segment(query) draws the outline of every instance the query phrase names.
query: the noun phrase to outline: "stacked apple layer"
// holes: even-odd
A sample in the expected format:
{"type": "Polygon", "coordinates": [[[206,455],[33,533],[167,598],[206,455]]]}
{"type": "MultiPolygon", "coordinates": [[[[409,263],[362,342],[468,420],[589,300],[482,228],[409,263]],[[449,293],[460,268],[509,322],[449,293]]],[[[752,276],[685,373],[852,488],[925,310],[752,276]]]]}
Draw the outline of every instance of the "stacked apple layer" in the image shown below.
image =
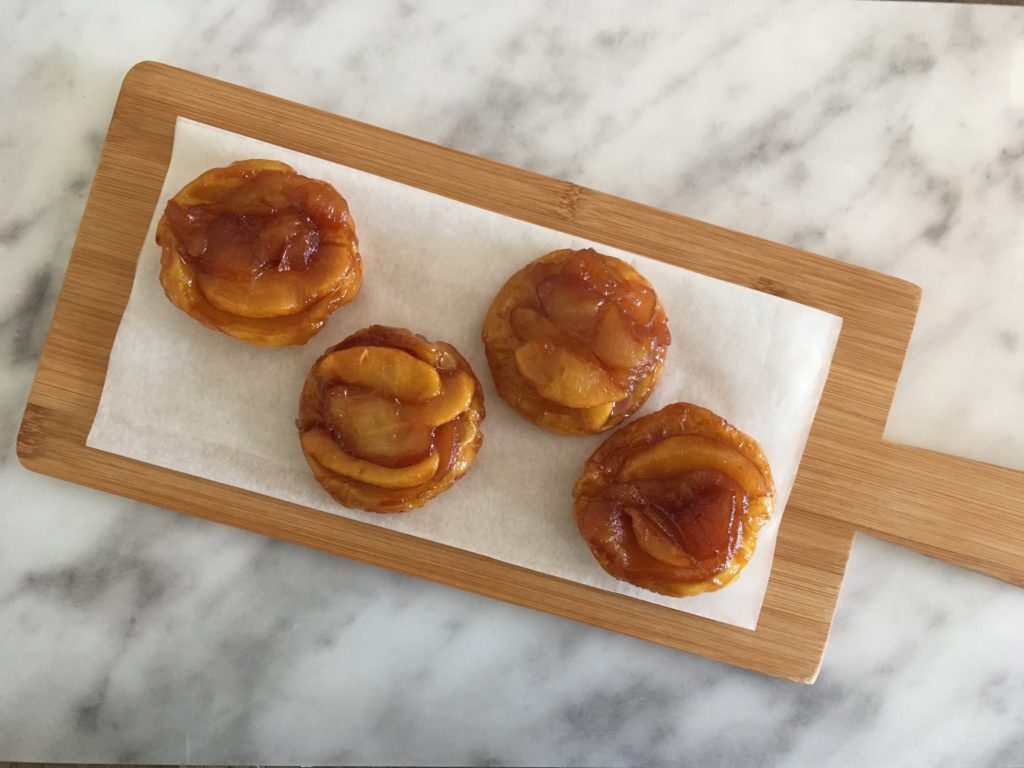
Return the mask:
{"type": "Polygon", "coordinates": [[[272,346],[305,342],[320,329],[329,314],[356,294],[361,284],[361,268],[355,232],[346,201],[331,185],[299,175],[283,162],[250,159],[205,172],[169,200],[157,230],[157,243],[162,247],[161,284],[172,302],[202,323],[251,343],[272,346]]]}
{"type": "Polygon", "coordinates": [[[484,415],[482,390],[467,362],[453,347],[442,342],[430,342],[405,330],[372,325],[327,351],[312,367],[301,396],[299,422],[301,446],[317,480],[343,505],[380,512],[401,511],[416,508],[451,485],[468,470],[483,439],[478,426],[484,415]]]}
{"type": "Polygon", "coordinates": [[[753,555],[759,530],[773,512],[775,491],[767,459],[758,444],[709,410],[680,402],[640,419],[611,436],[589,459],[574,491],[574,513],[581,532],[599,563],[615,577],[662,594],[684,596],[719,589],[735,578],[753,555]]]}
{"type": "Polygon", "coordinates": [[[487,356],[499,394],[530,421],[553,431],[570,434],[588,434],[612,427],[629,416],[646,400],[660,376],[670,336],[663,308],[647,281],[623,261],[590,250],[559,250],[538,259],[510,278],[497,295],[485,319],[483,335],[487,356]]]}

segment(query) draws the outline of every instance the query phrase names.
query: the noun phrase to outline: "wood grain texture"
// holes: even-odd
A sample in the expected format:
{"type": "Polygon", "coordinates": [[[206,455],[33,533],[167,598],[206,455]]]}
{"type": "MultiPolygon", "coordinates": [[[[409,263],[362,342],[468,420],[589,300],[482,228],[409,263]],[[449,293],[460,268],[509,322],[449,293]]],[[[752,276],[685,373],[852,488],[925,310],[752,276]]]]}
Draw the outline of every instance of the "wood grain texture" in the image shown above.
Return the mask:
{"type": "Polygon", "coordinates": [[[128,72],[119,95],[19,435],[18,455],[29,469],[281,539],[412,574],[781,677],[812,683],[818,672],[855,530],[862,529],[1018,583],[1024,583],[1018,557],[1024,550],[1024,474],[880,442],[883,428],[918,306],[920,289],[904,281],[441,147],[163,65],[146,62],[128,72]],[[109,354],[131,287],[136,261],[169,162],[175,119],[179,115],[356,168],[490,210],[654,258],[829,311],[845,318],[835,357],[781,529],[771,577],[757,631],[744,630],[545,575],[432,542],[87,448],[84,443],[99,402],[109,354]],[[996,523],[1011,518],[1017,534],[1006,538],[996,523]],[[973,500],[973,523],[964,531],[964,505],[973,500]],[[936,471],[948,479],[941,492],[933,492],[936,471]]]}

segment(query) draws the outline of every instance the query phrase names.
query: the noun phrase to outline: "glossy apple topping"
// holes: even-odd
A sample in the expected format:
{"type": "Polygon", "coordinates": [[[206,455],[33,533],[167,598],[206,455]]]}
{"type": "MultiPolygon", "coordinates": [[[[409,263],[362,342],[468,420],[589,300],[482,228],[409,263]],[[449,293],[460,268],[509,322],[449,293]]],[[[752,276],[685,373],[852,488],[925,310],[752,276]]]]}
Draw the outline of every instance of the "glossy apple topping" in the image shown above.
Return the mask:
{"type": "Polygon", "coordinates": [[[329,314],[355,296],[361,285],[361,266],[354,226],[345,199],[328,183],[302,176],[281,162],[250,159],[205,172],[169,199],[155,236],[162,249],[160,280],[165,292],[175,305],[205,325],[253,344],[272,346],[304,343],[321,328],[329,314]]]}
{"type": "Polygon", "coordinates": [[[499,291],[484,320],[483,335],[487,357],[499,394],[527,419],[549,430],[567,434],[589,434],[613,427],[637,410],[649,396],[661,374],[670,336],[664,311],[651,285],[631,266],[618,259],[587,250],[559,250],[539,258],[511,277],[499,291]]]}
{"type": "Polygon", "coordinates": [[[679,402],[629,424],[608,438],[592,455],[574,489],[574,514],[580,531],[600,565],[614,577],[665,595],[686,596],[719,589],[735,579],[753,554],[760,529],[773,513],[775,492],[768,461],[758,443],[709,410],[679,402]]]}
{"type": "Polygon", "coordinates": [[[301,395],[298,425],[302,450],[317,480],[341,504],[377,512],[407,511],[423,504],[450,486],[467,472],[482,442],[480,423],[484,417],[483,392],[468,363],[454,348],[443,342],[431,342],[406,330],[372,325],[326,351],[312,366],[301,395]]]}

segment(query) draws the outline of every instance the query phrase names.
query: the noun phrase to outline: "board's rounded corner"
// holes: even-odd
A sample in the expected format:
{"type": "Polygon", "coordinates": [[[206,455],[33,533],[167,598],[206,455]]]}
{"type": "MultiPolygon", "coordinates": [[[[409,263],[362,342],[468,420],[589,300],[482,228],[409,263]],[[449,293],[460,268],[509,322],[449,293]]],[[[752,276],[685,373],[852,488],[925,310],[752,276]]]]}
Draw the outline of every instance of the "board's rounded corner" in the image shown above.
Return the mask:
{"type": "Polygon", "coordinates": [[[151,60],[141,60],[130,67],[125,74],[121,83],[121,91],[129,86],[134,85],[137,80],[143,79],[167,67],[167,65],[151,60]]]}
{"type": "Polygon", "coordinates": [[[916,306],[919,306],[923,295],[923,288],[916,283],[908,280],[905,280],[904,282],[914,301],[916,306]]]}
{"type": "Polygon", "coordinates": [[[817,663],[812,671],[804,672],[799,677],[794,678],[794,682],[804,685],[810,686],[815,684],[821,672],[823,661],[823,656],[819,658],[817,663]]]}
{"type": "Polygon", "coordinates": [[[900,277],[890,276],[896,283],[905,302],[907,307],[913,310],[915,316],[920,307],[923,294],[923,288],[918,284],[910,280],[900,277]]]}
{"type": "Polygon", "coordinates": [[[31,471],[37,471],[36,461],[38,454],[38,430],[35,424],[35,408],[30,402],[26,408],[16,436],[15,454],[22,467],[31,471]]]}

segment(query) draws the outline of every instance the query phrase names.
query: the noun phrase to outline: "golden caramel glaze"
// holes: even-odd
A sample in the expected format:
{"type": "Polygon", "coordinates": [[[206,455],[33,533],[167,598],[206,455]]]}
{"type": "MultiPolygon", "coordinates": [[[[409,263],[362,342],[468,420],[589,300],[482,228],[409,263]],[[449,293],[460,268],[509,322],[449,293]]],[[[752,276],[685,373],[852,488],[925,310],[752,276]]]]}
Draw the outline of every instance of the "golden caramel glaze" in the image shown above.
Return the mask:
{"type": "Polygon", "coordinates": [[[304,343],[320,330],[330,313],[357,295],[362,283],[361,265],[354,225],[344,198],[328,183],[299,175],[287,164],[265,160],[246,160],[206,171],[170,199],[157,226],[156,241],[161,248],[160,282],[170,301],[202,324],[261,347],[304,343]]]}
{"type": "Polygon", "coordinates": [[[317,481],[342,505],[377,512],[404,512],[420,506],[445,490],[468,471],[483,441],[480,425],[485,415],[482,389],[469,364],[452,345],[442,342],[431,342],[407,330],[376,325],[361,330],[326,351],[312,367],[302,390],[297,424],[303,453],[317,481]]]}
{"type": "Polygon", "coordinates": [[[593,434],[613,427],[635,412],[649,397],[661,375],[670,335],[663,307],[649,283],[627,263],[592,250],[565,250],[554,251],[536,260],[512,276],[498,292],[485,317],[482,335],[489,364],[499,395],[529,421],[560,434],[593,434]]]}
{"type": "Polygon", "coordinates": [[[774,511],[775,489],[767,459],[758,443],[706,408],[678,402],[627,425],[607,439],[588,460],[574,488],[573,511],[578,527],[599,564],[613,577],[667,596],[689,596],[722,588],[736,578],[753,555],[759,531],[774,511]]]}

